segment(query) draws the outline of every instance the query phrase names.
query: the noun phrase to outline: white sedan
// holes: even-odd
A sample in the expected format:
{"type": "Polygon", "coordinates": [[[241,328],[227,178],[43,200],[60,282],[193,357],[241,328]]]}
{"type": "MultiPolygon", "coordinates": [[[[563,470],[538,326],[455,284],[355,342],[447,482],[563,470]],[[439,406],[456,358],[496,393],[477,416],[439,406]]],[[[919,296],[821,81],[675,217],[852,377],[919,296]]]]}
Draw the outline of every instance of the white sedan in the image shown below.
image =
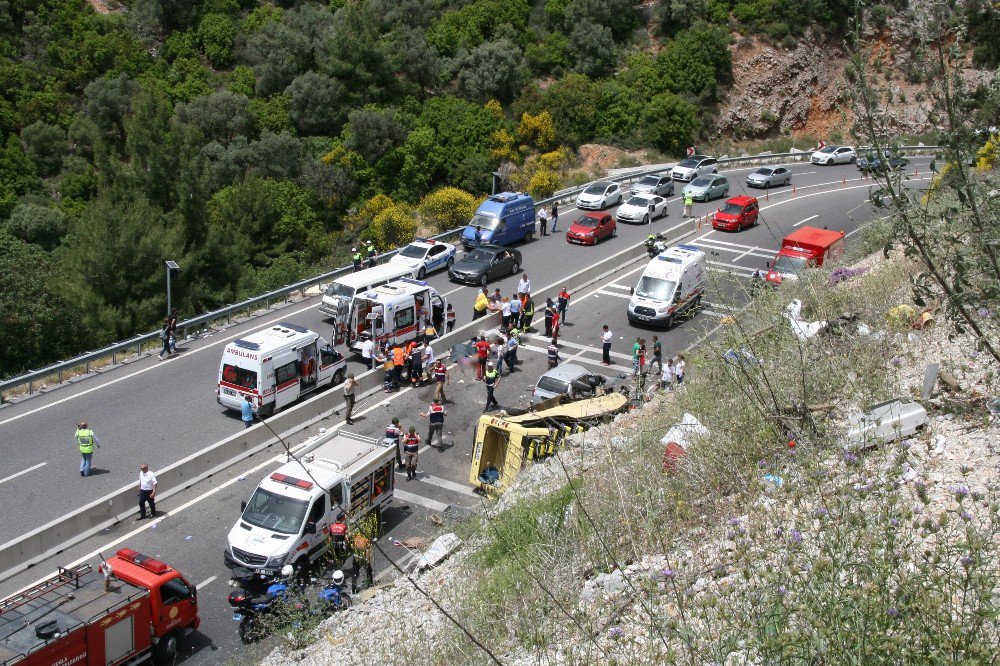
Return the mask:
{"type": "Polygon", "coordinates": [[[849,146],[827,146],[815,152],[811,155],[810,162],[814,164],[823,165],[843,164],[854,163],[856,159],[856,153],[854,148],[849,146]]]}
{"type": "Polygon", "coordinates": [[[616,221],[624,223],[636,223],[649,224],[653,219],[667,215],[667,201],[664,197],[636,194],[619,207],[616,213],[616,221]]]}
{"type": "Polygon", "coordinates": [[[617,183],[606,181],[597,181],[587,186],[578,196],[576,200],[576,205],[578,209],[599,210],[603,210],[613,205],[620,204],[623,198],[621,186],[617,183]]]}
{"type": "Polygon", "coordinates": [[[439,241],[424,239],[418,239],[405,247],[392,257],[389,263],[415,268],[419,267],[417,274],[418,279],[422,279],[429,273],[440,269],[449,268],[454,264],[456,253],[456,245],[439,241]]]}

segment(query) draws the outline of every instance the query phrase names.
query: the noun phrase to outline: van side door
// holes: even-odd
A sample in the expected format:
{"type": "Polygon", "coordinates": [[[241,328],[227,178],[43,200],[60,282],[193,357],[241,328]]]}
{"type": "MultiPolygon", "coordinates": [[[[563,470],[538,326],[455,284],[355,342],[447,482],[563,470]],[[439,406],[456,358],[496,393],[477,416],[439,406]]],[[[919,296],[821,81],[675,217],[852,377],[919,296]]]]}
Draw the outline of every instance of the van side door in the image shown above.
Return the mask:
{"type": "Polygon", "coordinates": [[[183,627],[191,625],[197,616],[197,595],[195,587],[179,575],[160,584],[156,591],[159,598],[159,610],[154,609],[152,618],[156,635],[161,636],[178,627],[183,627]]]}
{"type": "Polygon", "coordinates": [[[394,317],[394,329],[389,333],[388,337],[390,342],[401,341],[410,337],[412,333],[416,331],[415,310],[414,304],[395,310],[394,317]]]}
{"type": "Polygon", "coordinates": [[[316,499],[308,512],[303,531],[303,537],[308,546],[307,556],[311,562],[321,553],[326,544],[326,539],[329,528],[329,520],[327,506],[327,498],[325,494],[316,499]]]}

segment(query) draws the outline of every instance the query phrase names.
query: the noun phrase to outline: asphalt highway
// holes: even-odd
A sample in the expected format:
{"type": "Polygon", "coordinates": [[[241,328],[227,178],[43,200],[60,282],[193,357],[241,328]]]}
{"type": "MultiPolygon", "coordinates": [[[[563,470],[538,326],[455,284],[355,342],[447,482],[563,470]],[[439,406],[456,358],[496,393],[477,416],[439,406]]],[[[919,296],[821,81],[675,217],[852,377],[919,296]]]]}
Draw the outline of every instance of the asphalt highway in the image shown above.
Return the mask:
{"type": "MultiPolygon", "coordinates": [[[[180,341],[178,356],[159,362],[154,355],[123,364],[0,408],[0,495],[20,510],[7,513],[0,526],[0,543],[58,519],[62,514],[135,481],[137,465],[146,461],[154,471],[223,439],[242,428],[238,414],[222,410],[214,398],[220,354],[226,342],[280,321],[290,321],[329,336],[330,324],[318,310],[318,296],[264,312],[200,339],[180,341]],[[78,473],[79,457],[72,434],[79,420],[87,420],[102,442],[94,457],[94,476],[82,479],[78,473]]],[[[795,186],[763,191],[748,192],[761,199],[761,225],[738,233],[712,232],[709,226],[686,239],[711,253],[712,267],[742,276],[764,266],[786,233],[803,223],[851,232],[871,213],[865,202],[871,183],[852,165],[821,167],[808,164],[791,164],[795,186]]],[[[564,276],[643,240],[646,235],[681,223],[680,196],[672,197],[668,216],[647,226],[619,224],[618,237],[591,248],[566,244],[563,232],[580,212],[567,207],[560,210],[559,233],[519,247],[536,296],[555,295],[564,276]]],[[[642,264],[627,267],[616,284],[583,300],[574,299],[563,338],[575,344],[592,344],[604,319],[626,338],[625,296],[642,264]]],[[[459,327],[470,320],[476,287],[452,284],[443,272],[429,276],[429,282],[455,306],[459,327]]],[[[710,313],[698,323],[685,324],[662,337],[668,347],[683,340],[684,329],[710,323],[715,317],[710,313]]],[[[753,167],[729,171],[733,195],[746,191],[742,180],[753,167]]],[[[514,293],[518,277],[512,276],[491,284],[506,294],[514,293]]],[[[713,212],[722,200],[694,204],[695,217],[713,212]]],[[[350,371],[361,373],[365,368],[352,356],[350,371]]],[[[926,160],[916,158],[908,169],[925,167],[926,160]]]]}

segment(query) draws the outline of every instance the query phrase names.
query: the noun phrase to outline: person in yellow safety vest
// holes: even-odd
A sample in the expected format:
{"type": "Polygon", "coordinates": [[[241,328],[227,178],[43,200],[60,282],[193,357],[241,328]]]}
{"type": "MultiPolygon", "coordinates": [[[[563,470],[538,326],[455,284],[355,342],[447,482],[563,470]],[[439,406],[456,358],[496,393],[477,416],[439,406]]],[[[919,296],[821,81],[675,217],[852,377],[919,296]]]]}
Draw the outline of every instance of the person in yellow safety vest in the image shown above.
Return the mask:
{"type": "Polygon", "coordinates": [[[91,475],[91,462],[95,446],[100,447],[98,439],[93,431],[89,429],[86,420],[79,423],[74,437],[79,449],[81,455],[80,472],[81,477],[87,477],[91,475]]]}
{"type": "Polygon", "coordinates": [[[362,269],[362,256],[356,247],[352,247],[352,261],[354,273],[362,269]]]}
{"type": "Polygon", "coordinates": [[[683,217],[692,217],[692,208],[694,200],[693,195],[690,191],[686,191],[683,193],[684,201],[684,206],[683,217]]]}
{"type": "Polygon", "coordinates": [[[366,250],[368,267],[374,267],[377,263],[377,252],[374,243],[371,241],[367,241],[366,250]]]}

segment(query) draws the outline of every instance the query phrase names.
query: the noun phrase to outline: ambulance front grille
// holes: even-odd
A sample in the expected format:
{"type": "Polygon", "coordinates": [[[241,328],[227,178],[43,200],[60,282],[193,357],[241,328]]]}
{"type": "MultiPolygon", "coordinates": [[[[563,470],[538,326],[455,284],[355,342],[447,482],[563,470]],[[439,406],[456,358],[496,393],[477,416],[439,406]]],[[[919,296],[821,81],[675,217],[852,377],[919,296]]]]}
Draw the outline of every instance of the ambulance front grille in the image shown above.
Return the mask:
{"type": "Polygon", "coordinates": [[[234,558],[248,565],[255,566],[263,566],[267,561],[267,557],[253,554],[234,547],[233,546],[232,551],[234,558]]]}

